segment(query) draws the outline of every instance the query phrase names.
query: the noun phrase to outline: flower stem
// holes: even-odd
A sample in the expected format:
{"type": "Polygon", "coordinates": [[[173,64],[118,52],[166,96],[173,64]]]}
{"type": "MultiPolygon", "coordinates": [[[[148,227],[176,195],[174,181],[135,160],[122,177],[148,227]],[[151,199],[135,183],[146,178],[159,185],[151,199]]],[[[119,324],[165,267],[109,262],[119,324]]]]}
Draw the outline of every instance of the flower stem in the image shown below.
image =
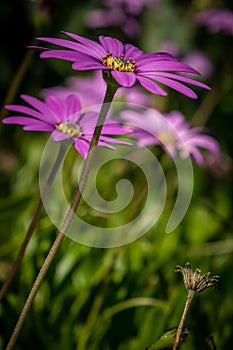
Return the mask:
{"type": "Polygon", "coordinates": [[[172,350],[176,350],[178,349],[181,338],[182,333],[189,308],[191,304],[193,297],[196,291],[188,289],[188,295],[186,301],[182,316],[178,327],[174,344],[172,350]]]}
{"type": "Polygon", "coordinates": [[[6,279],[0,290],[0,301],[1,301],[7,290],[11,282],[18,270],[25,253],[27,247],[29,243],[31,237],[35,229],[40,214],[43,207],[43,201],[45,198],[47,194],[51,184],[56,174],[60,164],[65,152],[65,148],[61,145],[57,158],[49,175],[45,187],[39,200],[33,216],[30,224],[27,231],[16,259],[12,266],[6,279]]]}
{"type": "Polygon", "coordinates": [[[118,86],[107,82],[107,88],[104,100],[94,132],[90,145],[88,154],[83,167],[81,177],[78,185],[72,200],[72,202],[70,207],[65,218],[62,226],[39,272],[25,303],[17,323],[9,341],[7,345],[6,350],[12,350],[17,339],[29,310],[39,288],[52,262],[54,257],[60,246],[65,236],[65,234],[78,207],[82,197],[82,193],[85,187],[86,182],[91,168],[90,169],[91,160],[93,156],[93,152],[90,152],[98,143],[102,128],[114,96],[117,90],[118,86]]]}

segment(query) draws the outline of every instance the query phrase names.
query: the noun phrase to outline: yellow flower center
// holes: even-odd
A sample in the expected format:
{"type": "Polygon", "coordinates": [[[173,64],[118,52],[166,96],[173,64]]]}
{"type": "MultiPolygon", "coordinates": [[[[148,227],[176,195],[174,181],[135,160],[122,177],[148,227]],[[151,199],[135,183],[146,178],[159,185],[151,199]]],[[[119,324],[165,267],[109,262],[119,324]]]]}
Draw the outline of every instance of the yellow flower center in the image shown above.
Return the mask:
{"type": "Polygon", "coordinates": [[[79,125],[75,124],[72,124],[68,122],[64,122],[56,125],[56,129],[65,134],[68,134],[73,137],[78,137],[82,136],[82,131],[79,125]]]}
{"type": "Polygon", "coordinates": [[[127,59],[129,60],[124,60],[124,54],[121,55],[121,57],[114,57],[113,58],[112,53],[110,53],[103,57],[103,64],[108,67],[116,71],[129,72],[136,72],[136,62],[131,60],[133,59],[131,58],[127,59]]]}

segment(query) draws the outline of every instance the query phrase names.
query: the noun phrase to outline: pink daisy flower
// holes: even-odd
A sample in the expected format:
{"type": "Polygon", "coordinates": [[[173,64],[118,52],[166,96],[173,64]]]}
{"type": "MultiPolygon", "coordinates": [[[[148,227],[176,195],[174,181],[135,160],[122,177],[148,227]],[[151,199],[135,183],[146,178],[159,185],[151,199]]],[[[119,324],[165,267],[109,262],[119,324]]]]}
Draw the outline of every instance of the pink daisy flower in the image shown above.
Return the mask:
{"type": "Polygon", "coordinates": [[[71,61],[73,69],[82,71],[89,70],[97,70],[108,71],[120,86],[130,88],[138,81],[145,89],[165,97],[167,93],[158,83],[163,84],[191,98],[197,98],[197,94],[183,83],[198,86],[209,90],[209,87],[202,83],[189,78],[186,73],[197,74],[199,73],[189,66],[179,61],[171,55],[163,52],[151,53],[146,54],[141,50],[133,45],[129,44],[124,44],[117,39],[111,37],[99,36],[99,43],[71,33],[64,33],[75,41],[53,38],[40,37],[36,39],[60,46],[66,49],[57,49],[39,48],[44,50],[40,55],[41,58],[56,58],[71,61]],[[180,74],[185,73],[185,75],[180,74]]]}
{"type": "Polygon", "coordinates": [[[121,112],[121,117],[130,128],[134,130],[131,135],[136,138],[140,146],[160,145],[170,157],[174,158],[177,155],[184,159],[191,156],[198,165],[210,165],[219,159],[220,153],[218,142],[211,136],[203,134],[203,128],[192,128],[179,111],[173,111],[168,114],[162,114],[155,110],[145,110],[144,113],[136,111],[128,110],[121,112]]]}
{"type": "MultiPolygon", "coordinates": [[[[23,130],[29,130],[46,132],[50,132],[54,141],[62,141],[66,139],[71,139],[76,149],[84,158],[87,156],[89,148],[89,144],[92,138],[98,117],[98,113],[92,111],[88,111],[84,113],[81,110],[81,104],[79,98],[73,95],[69,95],[62,101],[58,98],[52,95],[47,96],[44,102],[34,97],[27,95],[21,95],[21,98],[31,107],[20,105],[6,105],[5,108],[10,111],[20,113],[20,115],[13,115],[3,119],[3,123],[8,124],[16,124],[23,125],[23,130]]],[[[119,124],[108,118],[103,126],[98,145],[114,149],[116,148],[110,144],[112,143],[119,144],[130,144],[128,143],[111,137],[111,136],[128,134],[130,131],[123,127],[119,124]]]]}

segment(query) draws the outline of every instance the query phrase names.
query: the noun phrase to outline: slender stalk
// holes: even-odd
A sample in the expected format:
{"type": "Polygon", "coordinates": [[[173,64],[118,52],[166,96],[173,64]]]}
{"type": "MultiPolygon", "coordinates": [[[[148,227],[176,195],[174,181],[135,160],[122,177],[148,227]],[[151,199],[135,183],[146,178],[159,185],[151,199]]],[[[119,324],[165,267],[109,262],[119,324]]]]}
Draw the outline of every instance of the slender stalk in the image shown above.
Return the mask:
{"type": "Polygon", "coordinates": [[[185,321],[187,316],[188,311],[192,301],[193,297],[195,293],[195,291],[190,289],[189,288],[188,293],[187,299],[186,301],[182,316],[177,330],[175,341],[173,346],[173,350],[177,350],[178,349],[181,337],[184,326],[185,321]]]}
{"type": "Polygon", "coordinates": [[[43,200],[46,196],[52,182],[56,174],[60,164],[65,152],[65,147],[61,146],[56,160],[50,173],[44,189],[41,196],[39,200],[32,219],[27,231],[16,259],[12,266],[6,279],[0,290],[0,301],[1,301],[7,290],[12,280],[16,274],[20,266],[21,262],[23,258],[31,237],[34,231],[40,214],[43,207],[43,200]]]}
{"type": "Polygon", "coordinates": [[[75,192],[71,205],[68,211],[62,226],[39,272],[27,299],[17,323],[6,348],[6,350],[12,350],[17,339],[29,310],[39,288],[52,262],[54,257],[64,238],[66,232],[77,209],[81,200],[83,191],[91,168],[91,161],[94,152],[90,152],[98,143],[102,128],[103,125],[110,107],[110,105],[117,90],[118,86],[108,83],[107,88],[104,100],[94,132],[90,145],[88,154],[83,167],[81,176],[80,181],[75,192]]]}

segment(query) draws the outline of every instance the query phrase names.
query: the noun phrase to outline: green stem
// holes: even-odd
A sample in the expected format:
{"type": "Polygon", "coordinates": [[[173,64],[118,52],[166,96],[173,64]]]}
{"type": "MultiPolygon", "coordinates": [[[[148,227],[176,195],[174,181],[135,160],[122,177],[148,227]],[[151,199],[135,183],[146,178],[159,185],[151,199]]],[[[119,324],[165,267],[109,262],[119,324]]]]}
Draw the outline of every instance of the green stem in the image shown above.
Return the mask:
{"type": "Polygon", "coordinates": [[[62,160],[65,152],[65,147],[61,146],[56,160],[50,173],[44,189],[42,193],[41,197],[39,200],[32,219],[21,246],[16,259],[12,266],[6,279],[0,290],[0,301],[1,301],[7,290],[11,282],[18,270],[25,253],[27,247],[29,243],[31,237],[35,229],[40,214],[43,207],[43,201],[45,198],[47,194],[51,184],[56,174],[62,160]]]}
{"type": "Polygon", "coordinates": [[[193,290],[189,290],[188,293],[187,299],[185,305],[181,319],[178,327],[174,344],[172,350],[177,350],[179,346],[180,340],[184,326],[185,321],[187,316],[188,311],[192,301],[193,297],[195,293],[193,290]]]}
{"type": "Polygon", "coordinates": [[[82,193],[85,187],[86,182],[89,174],[92,157],[94,152],[90,152],[98,143],[102,128],[114,96],[117,90],[118,86],[114,84],[107,83],[107,88],[104,100],[94,132],[90,145],[88,154],[83,167],[81,177],[73,198],[71,205],[68,211],[62,226],[39,272],[27,299],[25,303],[20,316],[13,332],[6,348],[6,350],[12,350],[17,339],[29,310],[39,288],[62,242],[65,236],[65,234],[78,207],[82,197],[82,193]]]}

